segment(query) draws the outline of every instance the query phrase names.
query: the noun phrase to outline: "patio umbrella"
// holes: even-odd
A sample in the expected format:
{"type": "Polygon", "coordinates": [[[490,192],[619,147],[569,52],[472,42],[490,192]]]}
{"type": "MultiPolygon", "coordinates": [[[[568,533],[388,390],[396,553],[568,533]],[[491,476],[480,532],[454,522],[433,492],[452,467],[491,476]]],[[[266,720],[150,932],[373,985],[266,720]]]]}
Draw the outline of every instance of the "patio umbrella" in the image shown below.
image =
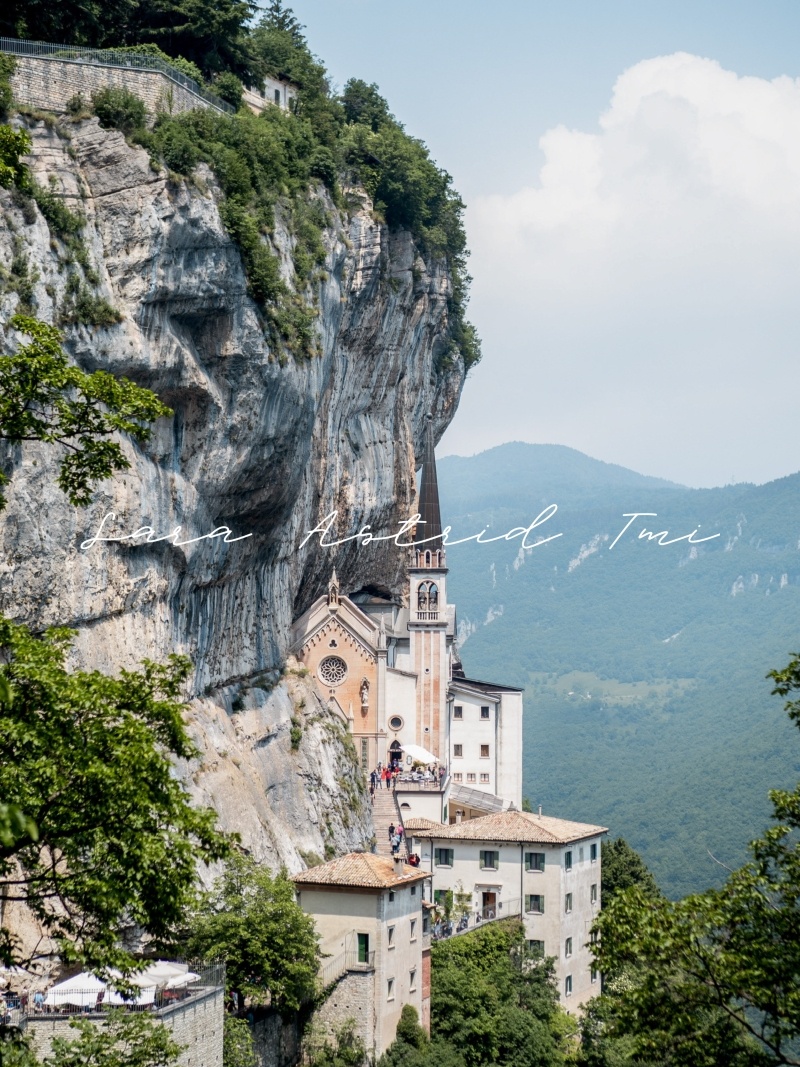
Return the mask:
{"type": "Polygon", "coordinates": [[[440,759],[422,747],[414,744],[403,745],[403,750],[404,755],[411,756],[413,760],[427,764],[432,763],[438,763],[440,759]]]}

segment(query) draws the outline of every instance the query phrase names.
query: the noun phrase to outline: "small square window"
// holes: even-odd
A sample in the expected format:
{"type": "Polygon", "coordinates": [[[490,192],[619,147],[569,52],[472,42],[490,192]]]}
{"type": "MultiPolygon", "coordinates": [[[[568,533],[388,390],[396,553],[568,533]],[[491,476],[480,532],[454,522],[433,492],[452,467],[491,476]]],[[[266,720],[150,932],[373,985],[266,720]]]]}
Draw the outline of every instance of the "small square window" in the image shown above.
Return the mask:
{"type": "Polygon", "coordinates": [[[416,885],[412,885],[410,889],[410,893],[411,897],[416,896],[417,891],[417,887],[416,885]]]}
{"type": "Polygon", "coordinates": [[[489,758],[489,744],[481,744],[480,749],[480,754],[481,758],[489,758]]]}
{"type": "Polygon", "coordinates": [[[540,914],[544,913],[544,896],[540,894],[529,894],[525,896],[525,912],[540,914]]]}
{"type": "Polygon", "coordinates": [[[395,929],[393,925],[388,928],[388,948],[395,948],[394,939],[394,935],[395,929]]]}
{"type": "Polygon", "coordinates": [[[489,773],[480,773],[480,782],[484,784],[488,784],[490,779],[489,773]]]}
{"type": "Polygon", "coordinates": [[[528,946],[530,951],[534,954],[540,956],[544,956],[544,940],[528,940],[528,946]]]}
{"type": "Polygon", "coordinates": [[[416,928],[417,920],[413,918],[410,922],[410,940],[415,942],[416,938],[416,928]]]}
{"type": "Polygon", "coordinates": [[[570,871],[572,868],[572,851],[567,851],[564,855],[564,864],[565,870],[570,871]]]}
{"type": "Polygon", "coordinates": [[[451,867],[453,864],[454,850],[445,848],[434,848],[434,864],[437,866],[446,866],[451,867]]]}
{"type": "Polygon", "coordinates": [[[416,976],[417,974],[416,969],[412,969],[409,974],[409,991],[413,993],[416,989],[416,976]]]}
{"type": "Polygon", "coordinates": [[[394,978],[389,978],[387,984],[387,1000],[394,1000],[394,992],[395,982],[394,978]]]}
{"type": "Polygon", "coordinates": [[[461,783],[463,779],[463,775],[460,771],[452,775],[453,781],[457,783],[461,783]]]}
{"type": "Polygon", "coordinates": [[[565,913],[571,913],[573,906],[573,894],[568,892],[565,896],[565,913]]]}
{"type": "Polygon", "coordinates": [[[590,890],[590,902],[594,904],[597,903],[598,896],[597,889],[598,888],[596,883],[592,883],[590,890]]]}
{"type": "Polygon", "coordinates": [[[463,706],[456,705],[454,708],[454,719],[463,719],[463,706]]]}
{"type": "Polygon", "coordinates": [[[389,902],[393,902],[395,899],[395,891],[390,889],[389,894],[389,902]]]}
{"type": "Polygon", "coordinates": [[[467,773],[467,783],[475,783],[476,781],[476,774],[474,773],[467,773]]]}
{"type": "Polygon", "coordinates": [[[593,843],[590,847],[590,858],[591,862],[596,862],[597,858],[597,844],[593,843]]]}
{"type": "Polygon", "coordinates": [[[565,940],[565,958],[571,957],[573,950],[573,939],[570,937],[565,940]]]}
{"type": "Polygon", "coordinates": [[[570,996],[572,993],[572,976],[568,974],[565,978],[565,996],[570,996]]]}
{"type": "Polygon", "coordinates": [[[459,758],[463,757],[463,744],[454,744],[453,754],[455,758],[459,758]]]}
{"type": "Polygon", "coordinates": [[[498,868],[499,864],[499,852],[491,850],[480,850],[480,865],[481,869],[489,869],[493,870],[498,868]]]}
{"type": "Polygon", "coordinates": [[[525,855],[525,868],[526,872],[536,871],[541,873],[545,868],[545,854],[541,852],[527,852],[525,855]]]}
{"type": "Polygon", "coordinates": [[[487,706],[481,706],[481,712],[480,716],[482,720],[488,720],[490,717],[490,708],[487,706]]]}
{"type": "Polygon", "coordinates": [[[281,95],[279,89],[274,89],[274,102],[279,105],[281,102],[281,95]]]}

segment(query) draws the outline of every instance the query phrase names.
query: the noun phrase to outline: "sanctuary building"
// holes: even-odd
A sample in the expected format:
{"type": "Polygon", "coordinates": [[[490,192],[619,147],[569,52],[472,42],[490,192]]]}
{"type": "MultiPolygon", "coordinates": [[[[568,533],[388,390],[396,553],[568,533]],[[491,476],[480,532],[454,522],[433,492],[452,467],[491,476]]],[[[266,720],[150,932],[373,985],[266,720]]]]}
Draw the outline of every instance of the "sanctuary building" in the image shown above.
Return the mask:
{"type": "Polygon", "coordinates": [[[522,690],[466,677],[455,645],[456,611],[447,594],[448,570],[442,530],[431,422],[428,418],[419,505],[420,517],[408,563],[408,602],[403,603],[362,591],[343,595],[334,569],[326,595],[321,596],[293,624],[292,651],[309,670],[328,701],[347,722],[364,772],[396,760],[408,771],[415,762],[439,764],[446,772],[435,789],[400,788],[404,816],[431,817],[445,823],[522,805],[522,690]]]}

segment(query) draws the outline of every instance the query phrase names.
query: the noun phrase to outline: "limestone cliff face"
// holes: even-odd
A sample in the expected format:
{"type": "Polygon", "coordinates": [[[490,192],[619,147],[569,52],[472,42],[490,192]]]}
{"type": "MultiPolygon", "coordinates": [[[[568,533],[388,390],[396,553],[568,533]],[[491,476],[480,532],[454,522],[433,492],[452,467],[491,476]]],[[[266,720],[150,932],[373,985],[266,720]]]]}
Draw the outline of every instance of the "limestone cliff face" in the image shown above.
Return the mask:
{"type": "MultiPolygon", "coordinates": [[[[454,413],[463,381],[462,365],[438,372],[435,365],[446,346],[450,280],[445,270],[424,262],[408,234],[391,234],[373,218],[366,195],[350,189],[348,213],[338,211],[320,188],[331,225],[325,232],[326,278],[319,286],[320,357],[299,363],[269,348],[258,309],[248,296],[241,258],[220,222],[213,176],[201,172],[194,183],[174,183],[152,169],[146,153],[90,120],[64,131],[34,124],[32,164],[37,177],[87,216],[83,236],[100,279],[99,291],[124,317],[116,327],[69,329],[66,348],[84,369],[108,368],[156,391],[176,414],[159,422],[147,446],[124,443],[132,469],[101,486],[90,509],[74,509],[54,484],[57,450],[31,446],[6,450],[5,469],[12,477],[8,507],[0,518],[0,612],[38,627],[64,622],[77,629],[76,662],[109,671],[177,651],[193,658],[191,725],[204,756],[183,771],[193,788],[260,857],[299,869],[301,854],[363,845],[371,835],[370,817],[361,806],[336,804],[344,780],[354,776],[353,753],[332,713],[319,702],[310,679],[278,674],[286,659],[289,624],[323,589],[334,563],[345,589],[368,583],[399,591],[402,557],[393,543],[323,549],[315,536],[301,549],[302,538],[328,513],[339,512],[333,537],[343,538],[368,523],[376,532],[391,533],[413,512],[415,455],[421,451],[425,413],[432,411],[438,437],[454,413]],[[110,512],[103,534],[121,536],[148,525],[159,538],[180,526],[184,542],[226,525],[240,541],[202,540],[182,546],[120,542],[81,547],[110,512]],[[292,717],[303,736],[292,748],[292,717]]],[[[36,314],[54,322],[66,285],[62,248],[40,215],[29,225],[9,194],[0,190],[2,263],[22,253],[36,272],[36,314]]],[[[279,222],[273,241],[289,278],[292,236],[279,222]]],[[[0,321],[6,324],[18,297],[7,291],[0,299],[0,321]]]]}

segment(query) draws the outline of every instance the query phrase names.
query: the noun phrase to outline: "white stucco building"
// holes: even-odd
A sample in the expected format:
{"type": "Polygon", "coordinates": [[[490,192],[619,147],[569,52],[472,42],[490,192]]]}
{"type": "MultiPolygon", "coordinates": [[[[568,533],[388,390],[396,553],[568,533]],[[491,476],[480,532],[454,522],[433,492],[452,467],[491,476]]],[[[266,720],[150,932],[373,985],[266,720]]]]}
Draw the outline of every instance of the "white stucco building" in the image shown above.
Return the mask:
{"type": "Polygon", "coordinates": [[[521,916],[530,946],[555,959],[558,987],[565,1009],[572,1011],[599,992],[599,979],[588,947],[591,926],[601,906],[601,840],[607,828],[518,811],[506,811],[444,826],[428,820],[412,820],[405,825],[423,868],[430,874],[434,901],[441,901],[446,890],[469,894],[471,902],[470,928],[493,918],[521,916]]]}
{"type": "Polygon", "coordinates": [[[423,888],[431,873],[410,867],[402,862],[366,853],[352,853],[293,876],[299,905],[314,919],[323,955],[322,980],[325,985],[337,983],[316,1015],[317,1022],[333,1031],[351,1017],[370,1054],[377,1059],[393,1041],[403,1005],[412,1004],[425,1028],[430,1029],[430,937],[424,929],[423,888]]]}
{"type": "Polygon", "coordinates": [[[267,106],[276,106],[284,110],[291,109],[293,101],[297,98],[298,88],[290,81],[267,76],[260,90],[245,87],[243,91],[243,101],[250,109],[257,114],[261,113],[267,106]]]}

